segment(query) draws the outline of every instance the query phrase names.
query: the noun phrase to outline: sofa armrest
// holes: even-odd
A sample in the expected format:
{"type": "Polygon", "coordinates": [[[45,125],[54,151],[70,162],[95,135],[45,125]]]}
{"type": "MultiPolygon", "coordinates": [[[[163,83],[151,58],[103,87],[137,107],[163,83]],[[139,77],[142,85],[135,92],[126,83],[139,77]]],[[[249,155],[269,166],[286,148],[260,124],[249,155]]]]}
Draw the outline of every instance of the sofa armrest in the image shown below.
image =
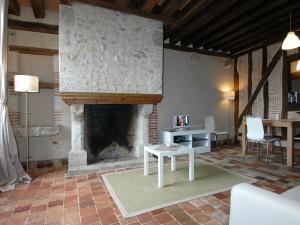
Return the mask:
{"type": "Polygon", "coordinates": [[[230,225],[281,225],[285,224],[294,225],[300,225],[300,203],[286,198],[278,194],[262,189],[246,183],[241,184],[235,185],[232,189],[231,196],[230,225]]]}

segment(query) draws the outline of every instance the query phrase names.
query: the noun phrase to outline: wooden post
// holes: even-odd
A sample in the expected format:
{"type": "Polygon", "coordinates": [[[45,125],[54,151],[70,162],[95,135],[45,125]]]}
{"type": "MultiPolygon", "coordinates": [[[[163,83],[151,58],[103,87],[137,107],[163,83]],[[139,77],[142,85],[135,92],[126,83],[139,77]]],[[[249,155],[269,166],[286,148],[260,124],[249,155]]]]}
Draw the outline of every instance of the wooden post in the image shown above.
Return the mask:
{"type": "MultiPolygon", "coordinates": [[[[249,52],[248,55],[248,98],[249,100],[252,94],[252,75],[253,69],[252,56],[252,52],[249,52]]],[[[252,115],[252,106],[249,110],[249,114],[252,115]]]]}
{"type": "Polygon", "coordinates": [[[234,58],[234,89],[235,93],[234,106],[234,142],[236,142],[238,133],[238,125],[239,107],[239,75],[237,69],[237,65],[238,57],[234,58]]]}
{"type": "MultiPolygon", "coordinates": [[[[264,118],[268,118],[269,112],[269,84],[267,79],[263,87],[263,92],[264,110],[264,118]]],[[[268,55],[267,48],[265,45],[262,49],[262,75],[264,75],[267,69],[268,64],[267,59],[268,61],[268,55]]]]}
{"type": "Polygon", "coordinates": [[[287,101],[288,96],[289,86],[289,67],[287,59],[287,52],[285,51],[283,51],[283,61],[282,78],[282,100],[281,117],[283,119],[287,119],[288,113],[287,109],[288,105],[288,99],[287,101]]]}

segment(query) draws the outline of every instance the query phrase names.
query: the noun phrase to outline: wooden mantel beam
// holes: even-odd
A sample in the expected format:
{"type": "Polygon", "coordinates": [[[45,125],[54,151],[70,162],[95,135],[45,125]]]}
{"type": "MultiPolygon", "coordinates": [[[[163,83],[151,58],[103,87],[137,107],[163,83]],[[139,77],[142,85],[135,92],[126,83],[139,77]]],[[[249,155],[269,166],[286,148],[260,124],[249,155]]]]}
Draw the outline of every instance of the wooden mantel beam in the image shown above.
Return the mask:
{"type": "Polygon", "coordinates": [[[272,59],[264,73],[263,72],[262,77],[259,82],[255,90],[249,100],[243,111],[240,115],[238,121],[237,128],[241,125],[243,118],[252,106],[258,95],[260,91],[266,82],[267,82],[270,75],[273,70],[277,64],[282,55],[282,51],[281,47],[280,47],[275,54],[272,59]]]}
{"type": "Polygon", "coordinates": [[[31,0],[31,5],[36,19],[37,18],[45,18],[45,0],[31,0]]]}

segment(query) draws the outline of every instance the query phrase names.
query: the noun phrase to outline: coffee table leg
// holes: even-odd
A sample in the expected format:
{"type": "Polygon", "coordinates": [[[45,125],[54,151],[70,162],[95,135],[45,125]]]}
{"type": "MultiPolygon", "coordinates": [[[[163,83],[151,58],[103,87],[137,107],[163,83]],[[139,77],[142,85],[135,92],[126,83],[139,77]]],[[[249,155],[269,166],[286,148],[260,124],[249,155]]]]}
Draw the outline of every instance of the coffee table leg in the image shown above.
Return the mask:
{"type": "Polygon", "coordinates": [[[149,174],[149,155],[148,151],[144,151],[144,176],[148,176],[149,174]]]}
{"type": "Polygon", "coordinates": [[[163,156],[159,155],[158,158],[158,187],[161,188],[164,186],[164,169],[163,160],[163,156]]]}
{"type": "Polygon", "coordinates": [[[176,169],[176,157],[175,156],[171,156],[171,171],[175,171],[176,169]]]}
{"type": "Polygon", "coordinates": [[[194,181],[194,151],[191,151],[189,154],[189,179],[190,181],[194,181]]]}

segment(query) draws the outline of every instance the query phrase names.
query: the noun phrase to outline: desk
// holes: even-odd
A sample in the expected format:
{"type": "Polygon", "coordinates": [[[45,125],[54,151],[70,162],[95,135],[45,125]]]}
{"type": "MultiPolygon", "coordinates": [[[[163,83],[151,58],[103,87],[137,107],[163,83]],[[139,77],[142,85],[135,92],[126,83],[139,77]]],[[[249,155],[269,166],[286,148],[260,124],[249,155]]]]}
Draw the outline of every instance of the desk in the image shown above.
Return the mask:
{"type": "MultiPolygon", "coordinates": [[[[263,119],[262,121],[264,126],[287,128],[287,166],[292,168],[293,164],[293,159],[294,141],[294,132],[295,128],[300,128],[300,120],[296,120],[282,119],[278,120],[272,119],[263,119]]],[[[242,124],[242,152],[244,156],[246,152],[246,121],[244,120],[242,124]]]]}

